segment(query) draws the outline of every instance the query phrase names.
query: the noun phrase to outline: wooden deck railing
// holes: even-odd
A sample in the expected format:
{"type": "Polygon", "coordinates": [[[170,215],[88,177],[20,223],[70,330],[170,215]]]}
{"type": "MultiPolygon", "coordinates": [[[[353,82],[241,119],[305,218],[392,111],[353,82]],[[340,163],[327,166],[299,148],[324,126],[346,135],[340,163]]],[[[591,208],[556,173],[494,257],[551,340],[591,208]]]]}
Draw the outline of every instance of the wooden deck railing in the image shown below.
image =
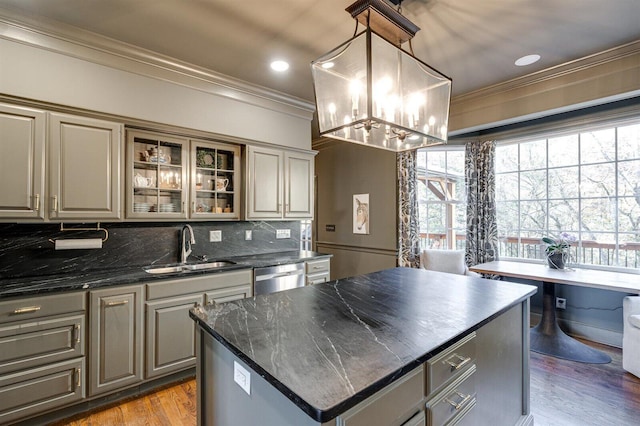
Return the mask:
{"type": "MultiPolygon", "coordinates": [[[[633,242],[621,244],[616,248],[616,244],[584,240],[571,246],[571,263],[638,268],[640,267],[640,243],[633,242]],[[618,253],[618,265],[616,261],[616,249],[618,253]]],[[[545,259],[544,253],[545,245],[537,238],[521,238],[502,235],[499,239],[499,251],[501,258],[514,257],[529,259],[545,259]]],[[[421,233],[421,248],[448,248],[445,234],[421,233]]],[[[456,234],[455,249],[465,249],[466,235],[456,234]]]]}

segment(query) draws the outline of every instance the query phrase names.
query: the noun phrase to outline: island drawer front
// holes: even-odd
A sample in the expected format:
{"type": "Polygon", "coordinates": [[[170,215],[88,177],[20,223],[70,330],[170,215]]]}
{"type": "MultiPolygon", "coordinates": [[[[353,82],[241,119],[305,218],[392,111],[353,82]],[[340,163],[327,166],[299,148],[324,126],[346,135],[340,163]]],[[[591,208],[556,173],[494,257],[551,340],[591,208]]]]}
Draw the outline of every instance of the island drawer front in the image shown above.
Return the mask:
{"type": "Polygon", "coordinates": [[[29,370],[25,370],[8,375],[0,376],[0,425],[20,418],[36,414],[80,400],[85,397],[84,358],[79,358],[29,370]]]}
{"type": "Polygon", "coordinates": [[[245,269],[237,271],[216,273],[195,277],[174,279],[146,284],[146,290],[147,300],[151,300],[179,296],[192,293],[203,293],[211,290],[247,284],[251,285],[253,277],[252,269],[245,269]]]}
{"type": "Polygon", "coordinates": [[[462,420],[476,404],[475,375],[476,368],[475,365],[468,369],[450,385],[436,395],[426,403],[427,426],[438,426],[455,424],[462,420]]]}
{"type": "Polygon", "coordinates": [[[330,258],[310,261],[306,261],[306,274],[313,274],[322,272],[329,271],[330,267],[330,259],[330,258]]]}
{"type": "Polygon", "coordinates": [[[475,363],[476,353],[476,346],[475,331],[471,334],[444,351],[438,354],[426,362],[426,382],[427,396],[441,388],[464,372],[475,363]]]}
{"type": "Polygon", "coordinates": [[[360,426],[383,425],[398,425],[409,419],[420,410],[424,399],[424,386],[423,367],[420,366],[402,378],[347,411],[336,419],[336,426],[360,426]]]}
{"type": "Polygon", "coordinates": [[[78,357],[84,355],[85,339],[85,316],[81,315],[38,321],[11,323],[5,326],[0,326],[0,374],[5,374],[9,372],[78,357]]]}
{"type": "Polygon", "coordinates": [[[86,307],[86,292],[74,292],[54,295],[14,299],[4,301],[0,301],[0,324],[62,314],[80,311],[84,311],[86,307]]]}

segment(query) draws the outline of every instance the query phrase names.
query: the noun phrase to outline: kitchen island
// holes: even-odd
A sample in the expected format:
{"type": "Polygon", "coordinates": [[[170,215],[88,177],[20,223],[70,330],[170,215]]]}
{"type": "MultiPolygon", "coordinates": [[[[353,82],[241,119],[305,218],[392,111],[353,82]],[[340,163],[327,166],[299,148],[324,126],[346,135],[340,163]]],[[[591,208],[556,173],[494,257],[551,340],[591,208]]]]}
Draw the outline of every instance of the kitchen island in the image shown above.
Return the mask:
{"type": "Polygon", "coordinates": [[[535,287],[409,268],[395,268],[384,271],[242,300],[194,308],[189,313],[198,325],[197,371],[199,424],[206,425],[435,425],[456,422],[473,425],[524,425],[534,423],[529,411],[529,299],[536,291],[535,287]]]}

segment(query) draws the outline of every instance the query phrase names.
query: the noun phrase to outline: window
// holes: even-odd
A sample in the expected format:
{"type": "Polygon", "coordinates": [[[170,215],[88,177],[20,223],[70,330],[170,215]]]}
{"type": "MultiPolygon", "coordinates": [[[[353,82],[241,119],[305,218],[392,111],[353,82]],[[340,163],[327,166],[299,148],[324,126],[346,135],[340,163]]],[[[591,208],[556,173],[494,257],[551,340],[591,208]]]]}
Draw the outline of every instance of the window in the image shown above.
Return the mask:
{"type": "Polygon", "coordinates": [[[417,193],[419,208],[419,228],[421,244],[421,248],[463,249],[465,245],[466,231],[466,205],[464,163],[464,147],[449,146],[445,148],[438,148],[420,149],[417,153],[417,193]]]}
{"type": "Polygon", "coordinates": [[[510,257],[532,259],[544,259],[544,244],[540,244],[542,236],[555,236],[566,231],[578,239],[571,247],[571,263],[632,268],[640,268],[640,119],[617,126],[600,127],[540,138],[501,143],[496,147],[496,204],[498,229],[500,241],[499,252],[501,258],[510,257]]]}
{"type": "Polygon", "coordinates": [[[300,235],[300,250],[312,250],[312,227],[311,229],[312,221],[310,220],[301,220],[300,223],[301,230],[300,235]]]}

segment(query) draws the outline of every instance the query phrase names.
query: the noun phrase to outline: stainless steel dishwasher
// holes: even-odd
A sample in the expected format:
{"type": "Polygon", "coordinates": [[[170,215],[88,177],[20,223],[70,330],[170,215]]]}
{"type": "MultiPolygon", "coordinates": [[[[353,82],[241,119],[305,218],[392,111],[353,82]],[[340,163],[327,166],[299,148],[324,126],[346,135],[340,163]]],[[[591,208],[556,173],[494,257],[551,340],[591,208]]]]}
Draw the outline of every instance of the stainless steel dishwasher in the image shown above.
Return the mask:
{"type": "Polygon", "coordinates": [[[270,293],[281,291],[304,286],[305,281],[304,277],[305,267],[304,263],[297,263],[295,264],[288,264],[254,269],[254,295],[270,293]]]}

